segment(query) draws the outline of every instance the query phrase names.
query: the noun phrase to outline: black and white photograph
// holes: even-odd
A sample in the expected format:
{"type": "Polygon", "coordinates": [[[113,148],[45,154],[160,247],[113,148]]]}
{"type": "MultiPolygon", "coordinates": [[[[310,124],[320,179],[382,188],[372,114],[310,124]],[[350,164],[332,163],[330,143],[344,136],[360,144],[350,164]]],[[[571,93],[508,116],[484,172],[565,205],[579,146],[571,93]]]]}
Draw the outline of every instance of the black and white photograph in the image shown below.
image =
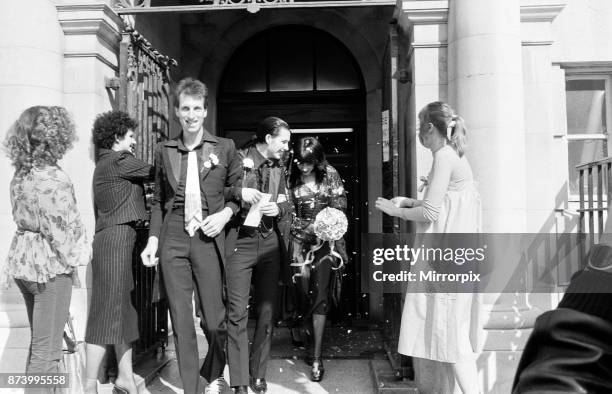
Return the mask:
{"type": "Polygon", "coordinates": [[[612,0],[1,0],[0,13],[0,393],[131,394],[607,394],[612,393],[612,182],[612,137],[606,130],[612,122],[612,0]]]}

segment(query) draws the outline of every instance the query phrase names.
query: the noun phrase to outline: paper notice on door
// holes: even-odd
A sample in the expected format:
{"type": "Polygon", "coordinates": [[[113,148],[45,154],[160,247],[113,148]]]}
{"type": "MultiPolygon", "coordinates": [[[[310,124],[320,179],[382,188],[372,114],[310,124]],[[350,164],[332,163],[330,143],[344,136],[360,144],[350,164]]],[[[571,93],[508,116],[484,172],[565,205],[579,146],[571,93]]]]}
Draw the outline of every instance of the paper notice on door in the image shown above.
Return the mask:
{"type": "Polygon", "coordinates": [[[251,207],[244,222],[244,226],[254,227],[258,227],[260,223],[261,219],[263,215],[260,210],[260,207],[268,202],[271,198],[271,194],[262,193],[259,201],[253,205],[251,207]]]}

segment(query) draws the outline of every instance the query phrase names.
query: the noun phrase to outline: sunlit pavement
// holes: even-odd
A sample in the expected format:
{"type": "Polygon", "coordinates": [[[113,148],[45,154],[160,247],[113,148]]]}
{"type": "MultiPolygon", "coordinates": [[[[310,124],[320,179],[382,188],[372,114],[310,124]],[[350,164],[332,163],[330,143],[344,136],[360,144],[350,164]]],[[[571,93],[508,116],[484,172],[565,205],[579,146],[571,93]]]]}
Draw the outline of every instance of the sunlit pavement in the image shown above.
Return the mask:
{"type": "MultiPolygon", "coordinates": [[[[284,359],[276,359],[270,361],[267,374],[268,390],[269,394],[302,393],[316,394],[323,393],[343,393],[360,394],[373,393],[373,383],[369,366],[369,360],[344,360],[338,359],[324,360],[326,372],[323,380],[317,383],[310,380],[309,375],[309,368],[302,360],[284,359]]],[[[182,393],[176,361],[172,361],[156,379],[147,386],[148,390],[153,394],[162,393],[182,393]]],[[[228,389],[227,394],[232,392],[228,389]]],[[[226,379],[228,374],[226,369],[226,379]]]]}
{"type": "MultiPolygon", "coordinates": [[[[371,357],[331,358],[324,358],[325,374],[324,379],[320,382],[311,382],[310,377],[310,368],[300,356],[305,353],[296,349],[296,355],[292,357],[275,357],[269,362],[266,378],[268,385],[268,394],[292,394],[305,393],[310,394],[329,393],[352,394],[365,394],[374,392],[374,385],[369,363],[371,357]]],[[[146,386],[151,394],[165,393],[182,393],[181,384],[176,360],[174,359],[164,367],[156,378],[146,386]]],[[[201,360],[206,353],[207,347],[206,340],[198,327],[198,349],[201,360]]],[[[167,353],[170,357],[174,357],[174,349],[172,337],[170,338],[167,353]]],[[[229,383],[228,367],[226,367],[224,376],[229,383]]],[[[327,348],[329,352],[336,347],[330,344],[327,348]]],[[[202,378],[202,387],[205,387],[205,380],[202,378]]],[[[228,388],[227,393],[233,392],[228,388]]],[[[324,349],[324,357],[326,353],[324,349]]]]}

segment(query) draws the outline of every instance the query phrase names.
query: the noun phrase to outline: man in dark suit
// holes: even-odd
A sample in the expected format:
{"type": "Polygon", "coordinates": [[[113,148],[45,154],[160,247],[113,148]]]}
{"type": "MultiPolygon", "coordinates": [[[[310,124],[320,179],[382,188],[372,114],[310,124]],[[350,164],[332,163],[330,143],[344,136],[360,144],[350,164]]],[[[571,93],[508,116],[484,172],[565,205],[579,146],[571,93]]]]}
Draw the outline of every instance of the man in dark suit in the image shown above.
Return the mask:
{"type": "Polygon", "coordinates": [[[226,246],[228,260],[226,277],[228,301],[228,358],[231,384],[235,393],[247,394],[247,383],[256,394],[267,392],[265,377],[267,364],[269,357],[279,277],[282,269],[281,263],[288,260],[283,258],[292,210],[292,206],[287,197],[285,173],[280,161],[287,150],[291,134],[287,123],[278,118],[270,117],[263,120],[257,131],[257,137],[249,148],[242,151],[245,173],[241,193],[243,209],[229,225],[226,246]],[[248,314],[247,310],[251,280],[253,274],[255,285],[254,291],[257,318],[253,342],[249,353],[247,329],[248,314]],[[264,193],[270,195],[269,202],[260,203],[261,220],[257,223],[244,222],[251,205],[259,201],[264,193]]]}
{"type": "Polygon", "coordinates": [[[168,297],[179,368],[185,394],[201,393],[198,372],[198,350],[192,310],[192,296],[195,290],[199,311],[209,347],[200,375],[208,380],[207,393],[221,392],[225,384],[222,375],[225,364],[226,330],[226,311],[223,302],[224,227],[238,209],[238,205],[225,199],[240,200],[242,163],[236,150],[233,141],[211,135],[202,125],[207,113],[207,88],[202,82],[189,78],[179,81],[176,91],[178,106],[175,110],[182,127],[182,133],[178,138],[158,145],[155,155],[155,171],[156,189],[153,201],[149,240],[141,256],[146,266],[153,266],[158,261],[155,257],[159,246],[162,275],[168,297]]]}
{"type": "Polygon", "coordinates": [[[592,246],[589,254],[587,266],[582,270],[574,274],[563,298],[557,308],[546,312],[537,318],[534,328],[525,346],[514,380],[512,394],[596,393],[612,393],[612,247],[608,246],[612,233],[612,221],[608,220],[607,227],[600,240],[600,244],[592,246]]]}

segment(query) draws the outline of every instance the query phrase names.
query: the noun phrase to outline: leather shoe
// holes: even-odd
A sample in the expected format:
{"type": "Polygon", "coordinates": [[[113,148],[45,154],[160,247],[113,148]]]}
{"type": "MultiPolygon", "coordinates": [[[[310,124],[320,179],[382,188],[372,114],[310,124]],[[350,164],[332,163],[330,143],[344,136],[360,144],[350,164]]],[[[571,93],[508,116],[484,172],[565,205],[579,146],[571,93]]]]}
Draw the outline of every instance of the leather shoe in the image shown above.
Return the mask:
{"type": "Polygon", "coordinates": [[[321,357],[313,357],[313,362],[311,372],[311,380],[314,382],[320,382],[323,378],[325,371],[321,357]]]}
{"type": "Polygon", "coordinates": [[[236,394],[248,394],[248,390],[247,386],[235,386],[237,387],[233,387],[233,393],[236,394]]]}
{"type": "Polygon", "coordinates": [[[253,391],[254,393],[259,394],[263,394],[267,392],[267,384],[265,379],[264,378],[260,378],[254,379],[252,378],[250,383],[250,387],[253,391]]]}

